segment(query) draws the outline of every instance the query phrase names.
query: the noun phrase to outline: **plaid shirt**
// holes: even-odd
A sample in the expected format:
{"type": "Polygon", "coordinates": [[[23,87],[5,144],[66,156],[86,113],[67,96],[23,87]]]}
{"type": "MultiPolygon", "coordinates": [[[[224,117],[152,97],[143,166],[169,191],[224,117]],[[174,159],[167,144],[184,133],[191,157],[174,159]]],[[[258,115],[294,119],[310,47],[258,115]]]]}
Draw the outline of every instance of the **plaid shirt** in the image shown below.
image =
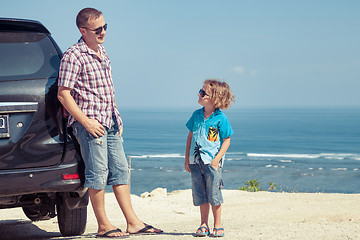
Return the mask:
{"type": "MultiPolygon", "coordinates": [[[[123,124],[118,110],[115,105],[115,96],[110,61],[103,46],[99,45],[99,49],[101,54],[101,59],[88,47],[81,37],[78,43],[69,48],[64,54],[60,64],[58,86],[61,86],[71,88],[71,94],[80,109],[90,118],[95,119],[104,126],[110,128],[112,115],[114,112],[119,127],[123,124]]],[[[70,114],[68,125],[70,126],[76,121],[70,114]]]]}

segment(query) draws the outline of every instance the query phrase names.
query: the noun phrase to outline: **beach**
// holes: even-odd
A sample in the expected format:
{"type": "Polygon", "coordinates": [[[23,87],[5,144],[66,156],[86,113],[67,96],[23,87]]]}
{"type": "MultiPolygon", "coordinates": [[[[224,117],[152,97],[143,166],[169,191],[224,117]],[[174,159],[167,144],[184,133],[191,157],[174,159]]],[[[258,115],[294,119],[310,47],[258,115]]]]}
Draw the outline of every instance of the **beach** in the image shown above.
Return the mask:
{"type": "MultiPolygon", "coordinates": [[[[262,192],[247,192],[236,190],[223,190],[224,202],[222,216],[225,233],[224,239],[345,239],[360,239],[360,194],[308,193],[262,192]]],[[[184,190],[167,193],[165,188],[149,197],[143,197],[132,195],[132,202],[138,217],[147,223],[163,229],[164,233],[160,235],[132,235],[129,239],[192,239],[200,221],[199,208],[192,205],[191,190],[184,190]]],[[[33,222],[27,219],[20,208],[0,210],[0,239],[95,239],[97,228],[95,217],[89,204],[87,227],[85,232],[82,236],[68,237],[62,237],[59,232],[56,218],[45,221],[33,222]]],[[[114,225],[126,230],[125,221],[112,193],[106,193],[106,205],[108,217],[114,225]]],[[[213,223],[212,216],[210,212],[210,227],[213,223]]]]}

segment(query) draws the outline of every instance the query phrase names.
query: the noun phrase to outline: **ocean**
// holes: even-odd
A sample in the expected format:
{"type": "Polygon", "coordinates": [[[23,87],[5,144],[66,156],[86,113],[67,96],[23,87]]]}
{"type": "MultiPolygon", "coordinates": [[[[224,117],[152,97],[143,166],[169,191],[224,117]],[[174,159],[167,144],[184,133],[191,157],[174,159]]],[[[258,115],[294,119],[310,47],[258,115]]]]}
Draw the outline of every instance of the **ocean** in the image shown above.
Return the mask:
{"type": "MultiPolygon", "coordinates": [[[[235,133],[231,138],[231,144],[226,155],[223,172],[224,189],[237,189],[245,184],[249,180],[258,179],[261,188],[268,190],[270,181],[276,184],[276,191],[295,192],[354,193],[360,193],[360,108],[351,107],[345,108],[232,108],[223,111],[228,117],[235,133]]],[[[184,170],[184,159],[186,140],[188,132],[185,125],[195,108],[166,109],[162,108],[135,108],[133,109],[120,109],[124,124],[124,146],[127,157],[131,159],[131,193],[138,195],[144,192],[149,192],[158,187],[166,188],[168,192],[191,188],[190,174],[184,170]]],[[[108,186],[105,191],[113,191],[108,186]]]]}

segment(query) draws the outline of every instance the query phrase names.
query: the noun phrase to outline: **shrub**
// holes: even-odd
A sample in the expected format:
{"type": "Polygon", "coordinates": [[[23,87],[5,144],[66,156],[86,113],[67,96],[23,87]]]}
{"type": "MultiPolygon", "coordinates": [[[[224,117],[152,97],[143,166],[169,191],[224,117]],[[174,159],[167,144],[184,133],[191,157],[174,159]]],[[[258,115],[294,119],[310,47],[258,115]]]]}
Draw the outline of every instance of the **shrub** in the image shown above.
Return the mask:
{"type": "MultiPolygon", "coordinates": [[[[245,184],[244,186],[238,188],[238,190],[246,191],[251,192],[266,191],[260,187],[260,182],[258,182],[258,179],[254,179],[252,180],[248,180],[245,184]]],[[[276,189],[276,188],[278,185],[273,182],[270,182],[269,184],[270,186],[267,191],[277,190],[276,189]]]]}

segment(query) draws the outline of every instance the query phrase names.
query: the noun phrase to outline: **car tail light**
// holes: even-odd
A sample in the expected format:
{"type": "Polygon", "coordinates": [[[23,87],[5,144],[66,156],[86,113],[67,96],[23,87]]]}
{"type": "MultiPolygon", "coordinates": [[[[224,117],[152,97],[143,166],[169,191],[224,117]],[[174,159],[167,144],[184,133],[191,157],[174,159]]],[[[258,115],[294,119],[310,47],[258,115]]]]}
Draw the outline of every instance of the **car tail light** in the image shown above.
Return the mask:
{"type": "Polygon", "coordinates": [[[77,174],[63,174],[62,176],[62,180],[70,180],[79,179],[79,175],[77,174]]]}

